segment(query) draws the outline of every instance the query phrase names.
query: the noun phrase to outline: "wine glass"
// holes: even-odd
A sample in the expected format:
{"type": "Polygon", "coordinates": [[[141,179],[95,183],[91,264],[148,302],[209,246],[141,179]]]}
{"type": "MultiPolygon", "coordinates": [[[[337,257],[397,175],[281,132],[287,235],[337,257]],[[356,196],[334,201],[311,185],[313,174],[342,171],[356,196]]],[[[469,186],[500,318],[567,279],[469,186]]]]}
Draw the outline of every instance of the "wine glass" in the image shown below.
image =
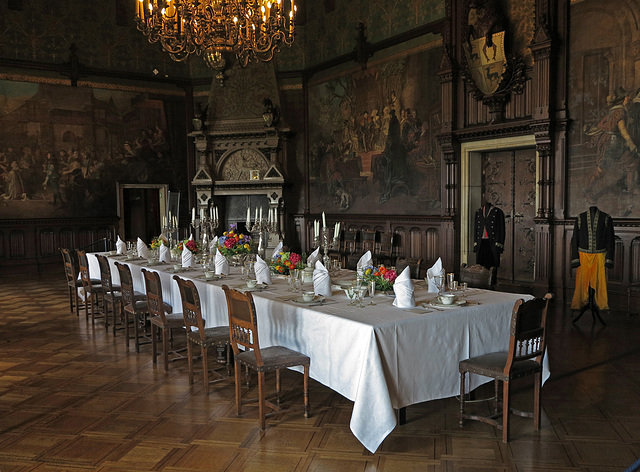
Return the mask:
{"type": "Polygon", "coordinates": [[[357,292],[358,291],[354,285],[349,285],[345,290],[345,292],[347,296],[351,301],[348,305],[349,306],[354,306],[355,304],[355,300],[357,292]]]}
{"type": "Polygon", "coordinates": [[[370,301],[369,306],[373,306],[377,305],[373,302],[373,298],[375,294],[376,288],[376,282],[374,281],[370,281],[369,283],[368,290],[370,298],[370,301]]]}
{"type": "Polygon", "coordinates": [[[367,293],[369,289],[367,286],[364,285],[357,289],[357,297],[358,305],[360,308],[364,308],[365,306],[362,302],[364,297],[367,293]]]}
{"type": "Polygon", "coordinates": [[[444,286],[445,280],[445,276],[443,272],[442,274],[436,275],[434,277],[434,284],[436,285],[439,294],[441,293],[444,286]]]}

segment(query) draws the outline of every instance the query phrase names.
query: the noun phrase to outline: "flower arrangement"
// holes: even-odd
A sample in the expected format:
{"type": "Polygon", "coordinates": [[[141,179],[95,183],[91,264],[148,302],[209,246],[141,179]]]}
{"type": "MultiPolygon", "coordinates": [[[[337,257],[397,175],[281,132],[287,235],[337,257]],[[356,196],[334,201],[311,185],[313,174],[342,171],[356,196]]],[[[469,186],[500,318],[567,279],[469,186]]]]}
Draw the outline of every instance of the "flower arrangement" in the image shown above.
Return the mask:
{"type": "Polygon", "coordinates": [[[190,239],[186,239],[185,241],[179,242],[176,248],[176,249],[178,253],[182,253],[183,250],[186,245],[187,250],[188,248],[193,254],[197,254],[200,248],[199,247],[198,243],[194,240],[190,239]]]}
{"type": "Polygon", "coordinates": [[[368,282],[375,281],[376,285],[376,290],[385,291],[393,290],[393,285],[397,277],[396,271],[392,269],[388,269],[383,265],[378,266],[369,266],[364,269],[364,279],[368,282]]]}
{"type": "Polygon", "coordinates": [[[160,235],[153,238],[150,245],[151,249],[158,249],[163,245],[168,246],[167,242],[164,236],[160,235]]]}
{"type": "Polygon", "coordinates": [[[228,231],[225,231],[222,236],[218,239],[218,251],[225,256],[231,256],[241,254],[246,254],[250,252],[251,246],[250,247],[251,236],[238,233],[237,228],[237,224],[230,224],[228,231]]]}
{"type": "Polygon", "coordinates": [[[273,273],[280,274],[288,275],[291,269],[302,269],[305,267],[302,261],[302,257],[298,254],[293,252],[281,252],[277,253],[270,263],[270,267],[273,273]]]}

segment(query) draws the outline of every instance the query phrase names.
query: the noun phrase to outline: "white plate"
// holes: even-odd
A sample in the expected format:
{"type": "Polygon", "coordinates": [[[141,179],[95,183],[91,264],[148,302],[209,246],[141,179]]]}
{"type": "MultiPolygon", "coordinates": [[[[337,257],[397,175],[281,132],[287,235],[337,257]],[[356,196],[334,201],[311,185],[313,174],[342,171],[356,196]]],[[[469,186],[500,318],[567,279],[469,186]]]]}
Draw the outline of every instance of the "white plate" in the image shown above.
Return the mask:
{"type": "Polygon", "coordinates": [[[356,280],[355,279],[353,280],[337,280],[332,282],[333,285],[339,286],[343,290],[352,286],[356,284],[356,280]]]}
{"type": "Polygon", "coordinates": [[[225,276],[219,275],[212,275],[214,276],[207,278],[204,274],[194,277],[200,279],[201,279],[205,281],[214,281],[222,279],[225,276]]]}
{"type": "Polygon", "coordinates": [[[294,298],[292,301],[299,304],[306,305],[316,305],[321,304],[325,301],[325,297],[321,295],[315,295],[313,299],[309,301],[305,301],[302,297],[294,298]]]}
{"type": "Polygon", "coordinates": [[[255,288],[249,288],[245,283],[244,285],[240,285],[236,287],[239,290],[252,292],[265,290],[268,286],[267,284],[259,284],[254,287],[255,288]]]}
{"type": "Polygon", "coordinates": [[[455,303],[449,304],[444,304],[439,301],[436,298],[429,303],[433,306],[441,308],[457,308],[466,304],[466,300],[457,300],[453,302],[455,303]]]}

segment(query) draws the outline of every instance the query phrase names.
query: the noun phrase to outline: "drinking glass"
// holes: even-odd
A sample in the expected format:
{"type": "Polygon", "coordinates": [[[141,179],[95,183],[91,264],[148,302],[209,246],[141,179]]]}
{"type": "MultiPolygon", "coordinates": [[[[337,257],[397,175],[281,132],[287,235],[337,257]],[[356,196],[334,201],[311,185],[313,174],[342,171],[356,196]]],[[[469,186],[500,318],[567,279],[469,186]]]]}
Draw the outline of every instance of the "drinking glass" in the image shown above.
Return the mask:
{"type": "Polygon", "coordinates": [[[357,297],[358,305],[361,309],[362,308],[366,307],[363,305],[362,301],[364,297],[367,293],[368,291],[368,287],[366,286],[361,286],[361,287],[357,289],[357,297]]]}
{"type": "Polygon", "coordinates": [[[436,286],[438,290],[438,293],[441,293],[444,286],[445,276],[443,275],[435,275],[433,279],[436,286]]]}
{"type": "Polygon", "coordinates": [[[346,290],[346,293],[347,297],[352,301],[347,305],[350,306],[354,306],[356,302],[355,301],[356,295],[358,291],[354,285],[350,285],[346,290]]]}
{"type": "Polygon", "coordinates": [[[373,302],[373,298],[375,294],[376,288],[376,282],[374,281],[370,281],[369,283],[368,292],[369,290],[370,301],[369,306],[372,306],[377,305],[373,302]]]}
{"type": "Polygon", "coordinates": [[[450,292],[452,289],[453,283],[455,278],[455,274],[453,273],[448,273],[446,274],[447,280],[447,286],[450,292]]]}
{"type": "Polygon", "coordinates": [[[462,296],[464,297],[468,286],[467,282],[461,282],[460,284],[460,288],[462,292],[462,296]]]}

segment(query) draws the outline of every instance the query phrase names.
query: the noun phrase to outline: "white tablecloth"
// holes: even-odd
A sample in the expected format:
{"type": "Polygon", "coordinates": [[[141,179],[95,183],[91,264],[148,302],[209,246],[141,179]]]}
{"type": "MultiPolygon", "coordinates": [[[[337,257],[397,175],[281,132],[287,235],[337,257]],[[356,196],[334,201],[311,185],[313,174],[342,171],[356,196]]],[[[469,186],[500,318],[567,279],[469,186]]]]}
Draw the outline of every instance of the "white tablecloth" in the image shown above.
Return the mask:
{"type": "MultiPolygon", "coordinates": [[[[462,307],[437,310],[432,308],[400,309],[392,306],[393,298],[379,293],[373,298],[376,305],[363,308],[347,306],[348,301],[343,291],[336,289],[324,305],[307,307],[290,300],[298,295],[288,292],[285,280],[274,276],[274,284],[264,291],[253,293],[258,317],[261,346],[282,345],[301,352],[311,357],[310,376],[354,402],[350,426],[353,433],[369,451],[374,452],[398,423],[395,409],[430,400],[450,397],[459,393],[458,361],[485,353],[508,349],[510,317],[515,301],[519,298],[530,299],[530,295],[514,294],[474,289],[468,290],[466,297],[472,304],[462,307]]],[[[177,275],[194,280],[198,289],[207,326],[228,325],[226,301],[220,286],[224,283],[235,289],[243,286],[238,268],[232,268],[232,274],[222,281],[207,282],[196,277],[203,274],[201,270],[191,270],[177,275]]],[[[171,304],[176,312],[181,310],[180,295],[169,265],[149,267],[161,274],[164,300],[171,304]]],[[[131,266],[135,290],[144,291],[144,282],[140,271],[142,262],[125,261],[131,266]]],[[[426,292],[426,283],[416,285],[416,302],[419,307],[429,302],[435,295],[426,292]]],[[[470,374],[468,388],[473,389],[491,379],[470,374]]],[[[97,275],[97,262],[90,256],[91,275],[97,275]]],[[[548,364],[545,357],[544,381],[549,377],[548,364]]]]}

